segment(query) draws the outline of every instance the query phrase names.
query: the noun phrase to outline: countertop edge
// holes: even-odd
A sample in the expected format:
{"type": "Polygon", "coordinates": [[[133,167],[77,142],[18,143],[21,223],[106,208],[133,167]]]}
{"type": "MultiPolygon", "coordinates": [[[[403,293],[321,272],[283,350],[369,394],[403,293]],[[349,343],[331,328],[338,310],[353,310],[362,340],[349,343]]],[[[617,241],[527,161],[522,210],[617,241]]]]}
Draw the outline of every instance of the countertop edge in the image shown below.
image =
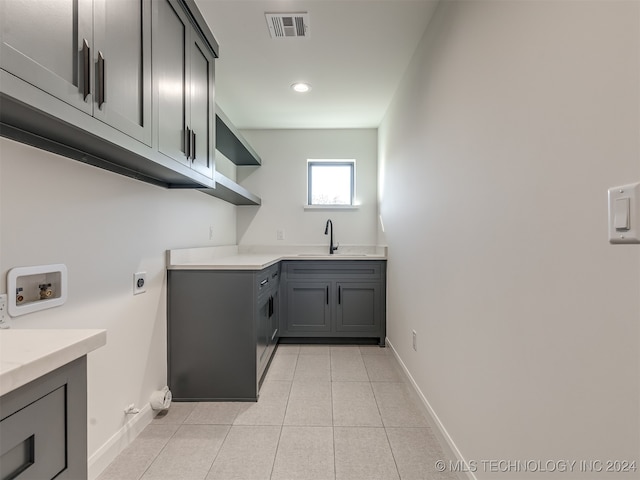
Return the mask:
{"type": "MultiPolygon", "coordinates": [[[[31,358],[26,360],[18,358],[14,361],[6,357],[2,357],[2,370],[0,370],[0,396],[4,395],[25,385],[32,381],[99,348],[106,345],[107,331],[102,329],[92,330],[45,330],[53,335],[57,332],[62,332],[66,335],[71,334],[74,338],[64,339],[57,348],[42,348],[43,352],[39,354],[33,354],[31,358]]],[[[43,330],[7,330],[6,333],[11,334],[15,332],[38,332],[42,335],[43,330]]],[[[27,336],[30,334],[26,333],[20,335],[27,336]]]]}
{"type": "MultiPolygon", "coordinates": [[[[167,270],[261,270],[269,267],[281,261],[368,261],[386,261],[387,257],[383,255],[370,254],[364,255],[353,255],[343,254],[331,256],[320,254],[316,255],[310,254],[294,254],[290,255],[274,254],[268,261],[253,263],[249,262],[246,258],[251,255],[242,255],[213,259],[209,262],[197,262],[191,263],[171,264],[167,266],[167,270]],[[235,258],[245,256],[244,261],[237,261],[235,258]]],[[[264,257],[268,256],[268,254],[260,254],[255,256],[264,257]]]]}

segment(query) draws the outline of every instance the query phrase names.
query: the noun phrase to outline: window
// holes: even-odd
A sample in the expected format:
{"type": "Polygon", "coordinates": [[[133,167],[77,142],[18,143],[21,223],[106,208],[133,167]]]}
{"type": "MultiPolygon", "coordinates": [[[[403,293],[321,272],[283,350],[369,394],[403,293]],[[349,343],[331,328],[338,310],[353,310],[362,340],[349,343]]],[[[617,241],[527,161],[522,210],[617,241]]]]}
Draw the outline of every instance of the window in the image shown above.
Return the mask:
{"type": "Polygon", "coordinates": [[[354,202],[355,190],[355,160],[308,160],[308,205],[313,206],[352,206],[354,202]]]}

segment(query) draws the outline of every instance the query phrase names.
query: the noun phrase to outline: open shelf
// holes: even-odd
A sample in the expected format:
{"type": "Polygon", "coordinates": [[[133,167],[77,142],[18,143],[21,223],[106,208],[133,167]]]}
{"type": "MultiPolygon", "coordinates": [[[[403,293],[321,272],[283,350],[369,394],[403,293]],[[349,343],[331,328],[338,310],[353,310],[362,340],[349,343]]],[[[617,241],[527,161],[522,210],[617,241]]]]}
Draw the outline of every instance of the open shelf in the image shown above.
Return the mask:
{"type": "Polygon", "coordinates": [[[230,160],[235,164],[239,166],[257,166],[261,165],[261,159],[217,105],[216,108],[216,148],[230,160]]]}
{"type": "MultiPolygon", "coordinates": [[[[261,166],[261,160],[258,155],[216,104],[216,151],[232,162],[236,166],[261,166]]],[[[261,199],[219,171],[214,171],[214,178],[215,188],[198,188],[202,192],[236,205],[261,205],[261,199]]]]}
{"type": "Polygon", "coordinates": [[[198,189],[202,192],[221,199],[235,205],[261,205],[261,199],[246,189],[219,172],[215,172],[216,189],[209,189],[211,188],[198,189]]]}

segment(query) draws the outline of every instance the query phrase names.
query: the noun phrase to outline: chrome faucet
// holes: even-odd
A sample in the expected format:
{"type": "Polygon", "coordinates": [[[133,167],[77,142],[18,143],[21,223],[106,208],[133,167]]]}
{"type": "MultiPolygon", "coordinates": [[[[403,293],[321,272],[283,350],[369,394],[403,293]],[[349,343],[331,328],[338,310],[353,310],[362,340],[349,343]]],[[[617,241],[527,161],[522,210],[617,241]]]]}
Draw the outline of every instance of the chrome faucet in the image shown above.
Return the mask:
{"type": "Polygon", "coordinates": [[[333,224],[331,220],[332,219],[328,219],[326,223],[324,235],[325,234],[326,236],[329,232],[329,226],[330,228],[330,239],[329,254],[334,254],[334,253],[338,248],[338,246],[334,246],[333,228],[333,224]]]}

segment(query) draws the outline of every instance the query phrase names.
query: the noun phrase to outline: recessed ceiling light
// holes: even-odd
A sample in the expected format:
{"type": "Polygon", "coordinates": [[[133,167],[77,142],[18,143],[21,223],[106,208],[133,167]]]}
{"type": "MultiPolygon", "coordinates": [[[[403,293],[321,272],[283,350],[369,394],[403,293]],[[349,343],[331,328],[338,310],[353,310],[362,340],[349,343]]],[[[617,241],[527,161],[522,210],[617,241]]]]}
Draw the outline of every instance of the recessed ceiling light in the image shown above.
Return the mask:
{"type": "Polygon", "coordinates": [[[291,85],[291,88],[295,91],[299,93],[305,93],[311,90],[311,85],[302,82],[298,82],[291,85]]]}

